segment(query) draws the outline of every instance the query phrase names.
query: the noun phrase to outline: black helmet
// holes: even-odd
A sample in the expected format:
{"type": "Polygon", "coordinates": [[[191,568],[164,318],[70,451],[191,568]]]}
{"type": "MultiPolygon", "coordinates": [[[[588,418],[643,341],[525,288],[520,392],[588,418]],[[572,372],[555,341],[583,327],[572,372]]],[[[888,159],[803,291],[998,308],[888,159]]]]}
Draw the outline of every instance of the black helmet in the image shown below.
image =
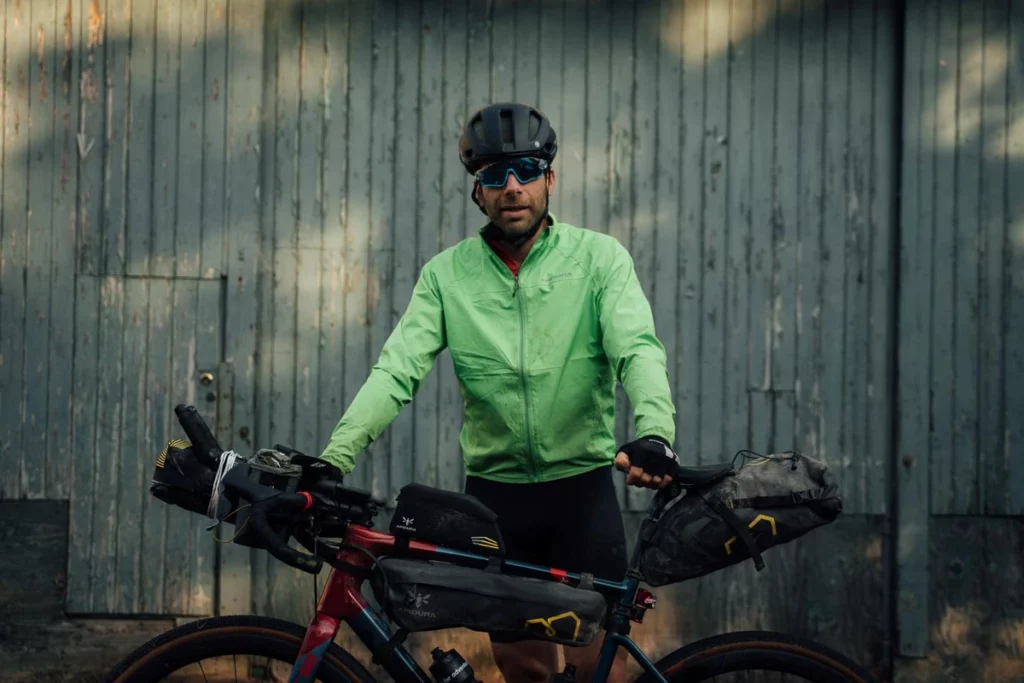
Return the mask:
{"type": "Polygon", "coordinates": [[[546,116],[535,108],[525,104],[515,103],[497,103],[481,108],[470,117],[459,143],[459,156],[468,173],[473,174],[486,164],[496,160],[524,156],[538,157],[551,163],[557,154],[557,141],[555,132],[546,116]]]}

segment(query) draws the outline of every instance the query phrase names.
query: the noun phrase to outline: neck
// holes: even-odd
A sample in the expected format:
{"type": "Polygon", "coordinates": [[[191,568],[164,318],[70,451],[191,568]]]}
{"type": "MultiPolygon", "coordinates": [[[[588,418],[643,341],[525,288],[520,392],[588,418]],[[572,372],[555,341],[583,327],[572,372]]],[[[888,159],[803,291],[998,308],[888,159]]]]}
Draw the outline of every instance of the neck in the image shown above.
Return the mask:
{"type": "Polygon", "coordinates": [[[516,262],[521,264],[543,232],[551,223],[550,218],[546,215],[541,221],[538,230],[527,240],[519,245],[515,245],[500,239],[500,233],[495,229],[491,230],[492,240],[498,243],[503,251],[513,258],[516,262]]]}

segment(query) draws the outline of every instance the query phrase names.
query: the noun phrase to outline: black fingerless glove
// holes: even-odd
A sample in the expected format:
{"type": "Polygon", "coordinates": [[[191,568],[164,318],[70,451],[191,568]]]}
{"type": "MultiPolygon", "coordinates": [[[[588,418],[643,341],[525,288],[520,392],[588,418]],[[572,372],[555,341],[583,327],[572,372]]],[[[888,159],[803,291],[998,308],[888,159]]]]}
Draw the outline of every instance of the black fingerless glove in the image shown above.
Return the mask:
{"type": "Polygon", "coordinates": [[[680,462],[677,455],[664,439],[653,435],[638,439],[624,445],[618,449],[629,457],[631,466],[639,467],[651,477],[669,475],[677,479],[680,462]]]}

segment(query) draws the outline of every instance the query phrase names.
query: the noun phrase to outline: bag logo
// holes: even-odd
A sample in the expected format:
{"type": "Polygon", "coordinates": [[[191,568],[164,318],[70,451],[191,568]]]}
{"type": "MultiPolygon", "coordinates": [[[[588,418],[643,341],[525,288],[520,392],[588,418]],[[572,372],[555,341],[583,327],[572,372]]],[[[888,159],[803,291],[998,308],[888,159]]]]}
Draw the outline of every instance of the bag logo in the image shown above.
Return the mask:
{"type": "MultiPolygon", "coordinates": [[[[772,536],[777,536],[777,531],[776,522],[774,518],[768,515],[763,514],[759,514],[748,524],[748,528],[753,529],[758,522],[765,521],[769,523],[772,536]]],[[[735,535],[725,542],[726,555],[732,555],[732,545],[738,540],[735,535]]]]}
{"type": "Polygon", "coordinates": [[[416,531],[414,518],[410,517],[404,517],[404,515],[401,519],[401,523],[397,525],[397,528],[403,530],[412,532],[416,531]]]}
{"type": "Polygon", "coordinates": [[[570,611],[547,618],[543,618],[527,619],[526,624],[527,630],[530,625],[536,624],[544,627],[544,632],[547,637],[553,638],[557,637],[557,633],[554,624],[559,621],[564,620],[572,620],[574,624],[572,639],[574,642],[578,639],[582,623],[579,617],[574,612],[570,611]]]}
{"type": "Polygon", "coordinates": [[[480,546],[489,549],[498,550],[501,548],[495,540],[485,536],[473,536],[471,538],[472,544],[480,546]]]}
{"type": "Polygon", "coordinates": [[[429,603],[429,600],[431,596],[430,594],[422,594],[416,591],[414,591],[411,597],[411,600],[416,608],[418,609],[429,603]]]}

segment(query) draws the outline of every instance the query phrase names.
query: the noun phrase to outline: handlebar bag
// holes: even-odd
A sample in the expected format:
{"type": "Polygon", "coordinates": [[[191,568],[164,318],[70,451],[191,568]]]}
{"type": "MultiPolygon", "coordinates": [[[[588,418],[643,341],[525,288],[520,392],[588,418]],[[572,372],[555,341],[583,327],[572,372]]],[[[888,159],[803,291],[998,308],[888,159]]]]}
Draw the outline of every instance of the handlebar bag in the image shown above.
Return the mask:
{"type": "Polygon", "coordinates": [[[495,568],[477,569],[440,562],[389,557],[380,560],[372,581],[375,596],[393,622],[410,633],[453,628],[463,628],[519,640],[542,640],[573,646],[585,646],[592,642],[604,625],[608,602],[605,596],[592,588],[592,577],[587,576],[579,588],[554,581],[503,574],[495,568]]]}
{"type": "Polygon", "coordinates": [[[691,488],[668,503],[654,524],[641,555],[640,569],[647,584],[657,587],[702,576],[752,558],[758,572],[765,566],[761,553],[771,548],[787,543],[835,520],[843,507],[838,487],[830,470],[820,461],[793,452],[745,458],[744,464],[722,479],[706,486],[691,488]]]}
{"type": "Polygon", "coordinates": [[[440,489],[417,483],[409,483],[400,490],[389,530],[399,540],[414,539],[450,548],[463,550],[491,556],[505,556],[505,547],[497,522],[497,515],[473,495],[440,489]]]}

